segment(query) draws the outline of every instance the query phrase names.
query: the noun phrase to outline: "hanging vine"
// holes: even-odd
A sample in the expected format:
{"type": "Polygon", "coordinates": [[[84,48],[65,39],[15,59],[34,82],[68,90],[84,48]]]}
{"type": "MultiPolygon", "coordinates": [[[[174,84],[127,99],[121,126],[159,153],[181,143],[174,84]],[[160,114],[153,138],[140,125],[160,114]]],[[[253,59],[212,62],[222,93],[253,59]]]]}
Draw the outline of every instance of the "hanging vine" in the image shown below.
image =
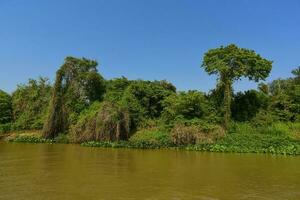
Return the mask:
{"type": "Polygon", "coordinates": [[[89,60],[84,58],[80,59],[72,57],[67,57],[64,63],[61,67],[56,74],[56,78],[52,94],[48,118],[44,125],[43,133],[44,137],[49,138],[54,138],[60,133],[66,132],[70,124],[79,113],[94,101],[101,100],[102,96],[105,91],[104,79],[97,72],[97,61],[89,60]]]}

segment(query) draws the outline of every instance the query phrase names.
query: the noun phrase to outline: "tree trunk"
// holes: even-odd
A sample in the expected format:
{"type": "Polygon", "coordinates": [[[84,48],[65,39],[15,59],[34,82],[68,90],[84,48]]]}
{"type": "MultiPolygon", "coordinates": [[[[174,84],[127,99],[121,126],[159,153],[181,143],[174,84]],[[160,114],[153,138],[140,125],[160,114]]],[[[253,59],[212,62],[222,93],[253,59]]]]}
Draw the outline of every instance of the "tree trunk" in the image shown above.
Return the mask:
{"type": "Polygon", "coordinates": [[[221,78],[222,83],[224,88],[223,107],[224,108],[223,115],[223,124],[225,129],[227,130],[229,128],[231,115],[231,103],[232,85],[232,81],[227,78],[226,75],[222,75],[221,78]]]}

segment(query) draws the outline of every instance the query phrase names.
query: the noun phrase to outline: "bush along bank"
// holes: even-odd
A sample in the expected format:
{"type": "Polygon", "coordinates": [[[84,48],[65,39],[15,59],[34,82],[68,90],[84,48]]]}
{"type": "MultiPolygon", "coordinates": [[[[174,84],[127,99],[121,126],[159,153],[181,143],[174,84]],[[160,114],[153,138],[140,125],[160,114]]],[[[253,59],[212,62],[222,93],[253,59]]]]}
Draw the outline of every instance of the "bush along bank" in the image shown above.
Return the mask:
{"type": "MultiPolygon", "coordinates": [[[[87,141],[79,144],[84,147],[121,148],[154,149],[177,149],[193,151],[223,152],[248,153],[265,153],[291,155],[300,155],[300,140],[295,139],[294,126],[282,124],[266,128],[254,128],[247,124],[237,124],[227,135],[223,134],[219,127],[208,133],[203,132],[203,130],[192,127],[186,127],[181,125],[175,126],[170,132],[155,129],[149,130],[139,130],[126,141],[87,141]]],[[[69,136],[67,135],[60,135],[52,140],[44,138],[36,134],[21,134],[9,140],[10,142],[29,143],[70,143],[69,136]]]]}
{"type": "Polygon", "coordinates": [[[293,137],[291,128],[286,125],[279,125],[287,127],[287,132],[282,131],[279,127],[259,128],[251,128],[249,125],[236,125],[238,126],[242,126],[238,132],[230,132],[225,135],[216,137],[215,134],[213,139],[209,135],[210,138],[203,141],[203,134],[202,136],[202,141],[194,142],[189,141],[196,136],[191,136],[191,133],[185,132],[181,138],[182,142],[178,143],[178,137],[171,133],[166,133],[158,131],[141,131],[131,137],[129,141],[113,142],[103,142],[91,141],[80,144],[83,146],[90,147],[101,147],[124,148],[133,148],[152,149],[165,148],[180,149],[198,151],[244,153],[265,153],[289,155],[300,155],[300,141],[293,137]],[[247,126],[247,132],[241,132],[247,126]],[[269,130],[272,129],[272,132],[269,130]]]}

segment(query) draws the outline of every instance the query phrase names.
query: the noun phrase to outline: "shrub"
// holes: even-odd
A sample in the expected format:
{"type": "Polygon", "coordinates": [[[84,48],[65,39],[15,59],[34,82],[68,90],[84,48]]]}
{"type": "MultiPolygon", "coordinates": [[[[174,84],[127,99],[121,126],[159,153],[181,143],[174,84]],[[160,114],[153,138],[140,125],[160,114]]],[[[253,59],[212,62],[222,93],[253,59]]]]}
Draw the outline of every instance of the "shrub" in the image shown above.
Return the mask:
{"type": "Polygon", "coordinates": [[[11,124],[9,123],[5,123],[7,124],[0,124],[0,134],[6,133],[11,131],[11,124]]]}
{"type": "Polygon", "coordinates": [[[120,107],[118,104],[109,102],[104,102],[97,115],[96,122],[96,133],[98,133],[96,136],[96,140],[113,141],[126,140],[129,138],[130,126],[130,119],[128,111],[124,108],[120,107]]]}
{"type": "Polygon", "coordinates": [[[1,89],[0,92],[0,124],[3,124],[10,123],[12,119],[12,103],[11,96],[3,91],[1,89]]]}
{"type": "Polygon", "coordinates": [[[140,148],[156,148],[167,147],[171,145],[170,135],[166,132],[160,130],[154,129],[147,129],[145,130],[141,130],[134,134],[134,135],[130,137],[129,141],[132,146],[140,148]]]}
{"type": "Polygon", "coordinates": [[[163,102],[164,108],[163,112],[162,117],[168,122],[178,119],[187,119],[189,120],[197,118],[198,119],[202,118],[206,118],[212,114],[213,114],[212,110],[207,99],[204,94],[205,93],[194,91],[190,91],[186,92],[181,92],[177,94],[175,93],[167,97],[163,102]]]}
{"type": "Polygon", "coordinates": [[[177,125],[172,129],[171,134],[171,138],[173,143],[177,145],[181,145],[194,144],[198,141],[198,139],[204,138],[204,133],[196,126],[186,126],[179,124],[181,125],[177,125]]]}
{"type": "Polygon", "coordinates": [[[160,117],[163,109],[163,100],[168,96],[175,93],[176,89],[173,85],[165,81],[146,81],[138,80],[132,82],[125,90],[121,101],[123,105],[127,107],[132,117],[132,125],[137,127],[141,124],[144,119],[152,119],[160,117]]]}
{"type": "Polygon", "coordinates": [[[251,124],[249,123],[232,122],[228,131],[231,135],[232,133],[245,134],[253,134],[257,133],[257,128],[251,124]]]}
{"type": "Polygon", "coordinates": [[[255,117],[251,120],[251,124],[255,126],[256,127],[264,127],[269,126],[278,120],[271,114],[268,111],[262,110],[258,112],[255,117]]]}
{"type": "Polygon", "coordinates": [[[288,137],[296,139],[300,139],[300,123],[282,122],[277,122],[267,126],[262,126],[256,127],[256,126],[249,123],[233,123],[229,131],[230,133],[245,134],[261,134],[265,135],[274,136],[288,137]]]}
{"type": "Polygon", "coordinates": [[[300,123],[286,123],[289,128],[291,137],[295,138],[296,139],[300,140],[300,123]]]}
{"type": "Polygon", "coordinates": [[[14,129],[17,130],[42,129],[44,121],[47,114],[51,93],[51,86],[47,78],[40,78],[37,80],[30,79],[27,84],[19,85],[17,89],[12,96],[12,102],[14,122],[14,129]]]}
{"type": "Polygon", "coordinates": [[[209,130],[202,129],[198,126],[193,125],[189,126],[188,126],[181,124],[177,124],[171,131],[171,139],[174,144],[179,145],[185,145],[201,143],[212,143],[216,140],[223,137],[225,134],[225,132],[223,128],[216,126],[216,127],[209,130]]]}
{"type": "Polygon", "coordinates": [[[116,103],[108,102],[104,102],[101,104],[94,105],[80,117],[77,123],[71,127],[71,135],[73,142],[83,142],[92,140],[99,141],[112,141],[127,140],[129,136],[130,128],[130,118],[127,110],[116,103]],[[98,107],[98,109],[94,109],[98,107]]]}
{"type": "Polygon", "coordinates": [[[259,92],[255,90],[251,90],[243,92],[238,92],[234,97],[231,108],[232,114],[233,119],[237,121],[248,121],[254,118],[257,113],[262,109],[267,109],[268,107],[269,98],[268,95],[264,94],[263,92],[259,92]]]}
{"type": "Polygon", "coordinates": [[[67,134],[59,134],[58,136],[54,138],[54,141],[55,143],[59,143],[66,144],[70,142],[70,140],[67,134]]]}
{"type": "Polygon", "coordinates": [[[126,79],[128,78],[122,77],[121,78],[117,78],[109,80],[106,81],[106,92],[104,96],[104,100],[107,101],[117,102],[121,100],[123,96],[124,92],[126,89],[133,81],[126,79]]]}
{"type": "Polygon", "coordinates": [[[289,131],[289,127],[286,124],[282,123],[275,123],[269,126],[263,127],[258,128],[258,132],[262,134],[276,135],[281,136],[279,135],[285,136],[289,135],[290,129],[289,131]]]}

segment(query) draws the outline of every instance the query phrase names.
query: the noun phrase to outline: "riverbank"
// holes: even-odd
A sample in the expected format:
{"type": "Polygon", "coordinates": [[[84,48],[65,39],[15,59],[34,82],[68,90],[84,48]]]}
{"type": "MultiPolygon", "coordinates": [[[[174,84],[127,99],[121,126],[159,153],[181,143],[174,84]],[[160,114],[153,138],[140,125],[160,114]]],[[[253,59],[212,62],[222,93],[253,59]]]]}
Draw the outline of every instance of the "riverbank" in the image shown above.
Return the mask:
{"type": "MultiPolygon", "coordinates": [[[[284,134],[265,134],[249,132],[250,133],[229,133],[220,139],[210,143],[204,143],[185,145],[176,145],[169,140],[166,133],[160,133],[154,132],[142,137],[136,137],[127,141],[114,142],[102,141],[91,141],[80,143],[81,146],[88,147],[117,148],[153,149],[160,149],[164,148],[171,149],[179,149],[191,151],[223,152],[242,153],[264,153],[290,155],[300,155],[300,139],[284,134]]],[[[1,139],[8,142],[25,143],[48,143],[52,144],[61,143],[71,143],[67,135],[60,135],[52,140],[48,139],[42,138],[39,131],[35,131],[31,132],[21,132],[8,134],[1,139]]]]}
{"type": "Polygon", "coordinates": [[[257,136],[259,135],[252,136],[246,135],[232,134],[227,136],[221,140],[213,143],[206,143],[190,145],[186,145],[178,146],[171,144],[148,143],[130,142],[100,142],[94,141],[86,142],[81,144],[82,146],[91,147],[101,147],[124,148],[154,149],[164,148],[179,149],[194,151],[222,152],[241,153],[269,153],[273,154],[294,155],[300,155],[300,141],[291,139],[286,137],[275,137],[257,136]]]}

